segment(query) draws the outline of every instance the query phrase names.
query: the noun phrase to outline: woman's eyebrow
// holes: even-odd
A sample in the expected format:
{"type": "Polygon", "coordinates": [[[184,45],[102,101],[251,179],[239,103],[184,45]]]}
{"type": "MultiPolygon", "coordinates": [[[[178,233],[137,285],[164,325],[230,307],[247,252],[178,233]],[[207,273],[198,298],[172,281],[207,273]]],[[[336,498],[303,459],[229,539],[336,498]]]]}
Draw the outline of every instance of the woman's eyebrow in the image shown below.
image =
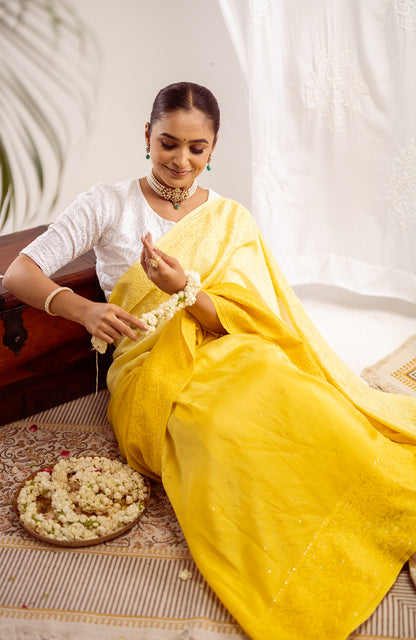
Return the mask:
{"type": "MultiPolygon", "coordinates": [[[[188,141],[191,143],[204,143],[209,144],[209,142],[205,139],[201,138],[203,139],[197,139],[188,141]]],[[[179,141],[179,139],[167,133],[161,133],[158,135],[167,137],[175,141],[179,141]]]]}

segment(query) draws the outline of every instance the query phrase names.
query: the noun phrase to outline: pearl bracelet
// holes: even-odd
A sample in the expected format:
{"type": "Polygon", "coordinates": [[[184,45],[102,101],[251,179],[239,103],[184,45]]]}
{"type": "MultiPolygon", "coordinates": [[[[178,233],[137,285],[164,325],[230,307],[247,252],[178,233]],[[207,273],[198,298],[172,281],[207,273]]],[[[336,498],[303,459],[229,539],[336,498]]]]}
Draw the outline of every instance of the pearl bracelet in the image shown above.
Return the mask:
{"type": "Polygon", "coordinates": [[[59,293],[64,291],[68,291],[72,293],[73,293],[73,290],[68,287],[58,287],[49,294],[45,301],[44,308],[45,312],[51,316],[55,316],[59,315],[50,311],[50,305],[55,296],[59,293]]]}

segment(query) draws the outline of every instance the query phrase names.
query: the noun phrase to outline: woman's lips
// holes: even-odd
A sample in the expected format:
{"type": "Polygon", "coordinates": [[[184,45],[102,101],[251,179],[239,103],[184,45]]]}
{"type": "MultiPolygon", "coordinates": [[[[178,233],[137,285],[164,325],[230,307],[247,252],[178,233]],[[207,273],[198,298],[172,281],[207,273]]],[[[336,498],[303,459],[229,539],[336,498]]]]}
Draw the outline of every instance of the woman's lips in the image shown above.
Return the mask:
{"type": "Polygon", "coordinates": [[[167,167],[167,168],[171,174],[176,176],[178,177],[182,177],[186,176],[191,172],[189,171],[180,171],[167,167]]]}

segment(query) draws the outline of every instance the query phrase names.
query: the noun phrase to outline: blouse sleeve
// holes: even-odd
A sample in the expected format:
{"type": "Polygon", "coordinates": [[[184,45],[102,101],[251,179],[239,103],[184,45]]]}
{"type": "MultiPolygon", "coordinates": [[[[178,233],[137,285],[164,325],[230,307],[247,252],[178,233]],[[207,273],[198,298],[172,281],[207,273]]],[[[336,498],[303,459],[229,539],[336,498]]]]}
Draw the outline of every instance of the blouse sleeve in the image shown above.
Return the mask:
{"type": "Polygon", "coordinates": [[[46,275],[50,276],[71,261],[99,244],[106,224],[106,214],[108,206],[104,185],[95,185],[89,191],[78,196],[75,201],[60,214],[56,221],[52,223],[44,233],[39,236],[20,252],[32,258],[46,275]]]}

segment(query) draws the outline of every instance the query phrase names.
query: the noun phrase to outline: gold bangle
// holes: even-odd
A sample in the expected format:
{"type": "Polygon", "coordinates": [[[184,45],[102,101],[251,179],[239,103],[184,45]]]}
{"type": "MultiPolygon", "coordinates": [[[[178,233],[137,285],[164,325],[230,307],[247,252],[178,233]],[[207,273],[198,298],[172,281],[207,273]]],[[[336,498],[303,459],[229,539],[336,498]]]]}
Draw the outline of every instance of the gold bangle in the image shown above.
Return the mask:
{"type": "Polygon", "coordinates": [[[73,293],[73,290],[68,287],[58,287],[49,294],[45,301],[44,308],[46,313],[52,316],[56,316],[59,315],[50,311],[50,305],[54,297],[59,293],[64,291],[68,291],[72,293],[73,293]]]}

